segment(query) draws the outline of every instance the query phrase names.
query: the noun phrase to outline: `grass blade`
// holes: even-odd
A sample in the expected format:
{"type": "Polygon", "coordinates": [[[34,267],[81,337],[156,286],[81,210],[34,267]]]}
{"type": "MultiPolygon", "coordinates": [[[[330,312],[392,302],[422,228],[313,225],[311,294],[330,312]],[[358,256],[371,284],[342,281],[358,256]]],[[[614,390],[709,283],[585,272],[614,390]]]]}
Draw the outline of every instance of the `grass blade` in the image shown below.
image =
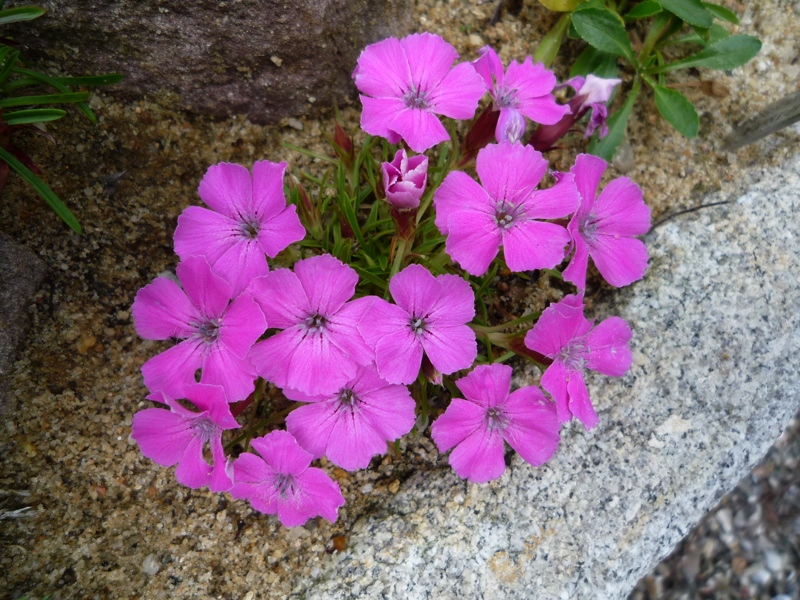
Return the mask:
{"type": "Polygon", "coordinates": [[[43,104],[74,103],[79,102],[83,102],[88,99],[88,92],[70,92],[72,93],[41,95],[33,96],[23,96],[1,99],[0,102],[0,108],[19,106],[43,104]]]}
{"type": "Polygon", "coordinates": [[[1,116],[7,125],[18,125],[43,122],[52,121],[59,119],[66,115],[66,111],[59,109],[31,109],[29,110],[23,110],[10,113],[5,113],[1,116]]]}

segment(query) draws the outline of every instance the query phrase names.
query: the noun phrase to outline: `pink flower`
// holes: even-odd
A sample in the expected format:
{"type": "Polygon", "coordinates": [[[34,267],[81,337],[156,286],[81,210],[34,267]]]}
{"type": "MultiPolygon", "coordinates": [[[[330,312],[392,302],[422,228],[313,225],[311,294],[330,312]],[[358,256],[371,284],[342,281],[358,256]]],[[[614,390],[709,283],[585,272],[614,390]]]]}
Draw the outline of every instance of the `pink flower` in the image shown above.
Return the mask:
{"type": "Polygon", "coordinates": [[[480,365],[469,374],[456,382],[466,399],[454,398],[444,414],[433,423],[431,434],[441,454],[455,447],[448,461],[458,475],[476,483],[483,483],[501,476],[505,470],[504,451],[504,439],[525,460],[535,466],[543,464],[553,456],[559,441],[559,426],[554,407],[537,387],[531,386],[519,389],[509,395],[512,368],[502,364],[480,365]]]}
{"type": "Polygon", "coordinates": [[[606,124],[607,112],[607,104],[616,86],[621,83],[621,79],[613,78],[601,78],[589,73],[585,79],[580,76],[573,77],[564,84],[573,88],[577,94],[570,100],[569,106],[579,120],[587,111],[592,110],[585,133],[585,137],[590,137],[596,129],[600,129],[599,138],[605,137],[608,133],[608,128],[606,124]]]}
{"type": "Polygon", "coordinates": [[[399,210],[414,209],[418,207],[426,186],[428,162],[428,158],[423,155],[409,157],[404,149],[399,149],[391,162],[383,162],[381,166],[386,197],[392,207],[399,210]]]}
{"type": "Polygon", "coordinates": [[[230,402],[241,400],[254,390],[255,371],[248,358],[249,349],[267,329],[264,315],[252,298],[244,294],[231,301],[232,289],[226,281],[214,275],[204,257],[191,257],[177,266],[177,275],[183,289],[170,279],[161,276],[137,293],[132,310],[137,333],[145,339],[162,340],[177,338],[183,341],[147,361],[142,368],[145,384],[151,391],[161,391],[173,398],[183,398],[185,385],[195,383],[196,369],[202,369],[200,382],[221,385],[230,402]]]}
{"type": "Polygon", "coordinates": [[[564,423],[574,416],[589,430],[597,425],[598,418],[592,405],[583,377],[583,369],[588,368],[608,376],[623,376],[631,366],[632,356],[628,343],[633,335],[626,322],[618,317],[610,317],[595,327],[583,316],[583,302],[581,296],[569,295],[545,310],[536,324],[526,335],[524,342],[528,348],[554,361],[542,375],[541,385],[555,400],[559,420],[564,423]]]}
{"type": "Polygon", "coordinates": [[[479,152],[477,158],[477,172],[482,185],[478,184],[465,173],[456,171],[449,173],[434,195],[437,225],[442,234],[447,235],[446,250],[459,265],[472,275],[479,276],[486,272],[502,244],[507,265],[513,272],[555,267],[563,260],[565,247],[569,242],[569,235],[564,227],[540,220],[564,218],[575,210],[579,200],[572,175],[561,175],[554,186],[545,190],[536,189],[547,170],[548,163],[539,152],[528,146],[504,142],[498,145],[489,145],[479,152]]]}
{"type": "Polygon", "coordinates": [[[643,201],[641,190],[628,177],[620,177],[610,182],[596,198],[598,184],[607,166],[605,161],[595,156],[580,154],[570,172],[574,174],[581,202],[568,227],[575,249],[575,253],[569,265],[563,272],[564,279],[573,283],[580,289],[585,289],[586,271],[590,255],[601,274],[607,282],[616,287],[627,285],[643,276],[647,266],[648,254],[644,243],[632,236],[645,234],[650,228],[650,210],[643,201]]]}
{"type": "Polygon", "coordinates": [[[357,323],[371,298],[348,302],[355,292],[358,276],[354,270],[328,254],[297,261],[293,272],[287,269],[279,269],[255,280],[249,289],[264,312],[270,327],[284,330],[252,347],[251,358],[259,374],[282,388],[288,387],[310,395],[327,394],[338,390],[355,376],[359,365],[367,365],[375,359],[357,331],[357,323]]]}
{"type": "Polygon", "coordinates": [[[471,63],[483,80],[490,92],[495,109],[500,112],[495,134],[498,142],[506,141],[513,142],[519,141],[525,133],[525,116],[537,123],[554,124],[571,111],[568,106],[557,104],[552,94],[556,81],[555,75],[541,64],[534,64],[529,56],[521,65],[515,60],[510,63],[505,74],[500,58],[491,47],[487,46],[479,50],[479,58],[471,63]]]}
{"type": "Polygon", "coordinates": [[[392,278],[389,288],[396,305],[391,304],[382,299],[376,298],[359,323],[358,329],[366,342],[375,352],[379,376],[392,384],[411,384],[419,374],[424,352],[437,371],[448,374],[471,366],[477,354],[475,333],[466,325],[474,316],[474,295],[468,282],[455,275],[441,275],[435,278],[424,266],[412,264],[392,278]]]}
{"type": "Polygon", "coordinates": [[[234,482],[229,494],[238,499],[248,499],[255,510],[268,514],[276,514],[284,526],[291,527],[304,524],[308,519],[320,515],[332,523],[337,519],[338,509],[346,503],[339,487],[322,469],[309,467],[312,456],[301,448],[291,434],[285,431],[273,431],[266,435],[252,440],[251,444],[261,457],[251,453],[243,453],[233,462],[234,482]]]}
{"type": "Polygon", "coordinates": [[[311,403],[293,410],[286,418],[287,429],[297,440],[300,446],[317,458],[324,455],[334,464],[347,470],[365,469],[375,454],[385,454],[388,442],[400,438],[411,430],[415,421],[415,405],[406,386],[388,383],[380,378],[374,365],[359,367],[356,377],[332,394],[310,396],[291,390],[283,390],[288,399],[311,403]]]}
{"type": "Polygon", "coordinates": [[[419,153],[451,137],[436,116],[440,114],[454,119],[465,120],[473,117],[479,101],[485,92],[485,84],[468,63],[463,63],[451,68],[458,55],[454,48],[437,35],[423,33],[410,35],[400,40],[389,38],[368,46],[361,52],[353,77],[360,92],[363,109],[361,120],[362,129],[369,134],[384,137],[394,144],[404,139],[410,148],[419,153]]]}
{"type": "Polygon", "coordinates": [[[260,161],[253,164],[253,176],[244,166],[228,163],[220,163],[209,168],[200,184],[198,191],[203,201],[214,210],[193,206],[186,208],[179,218],[174,238],[176,253],[184,260],[193,255],[204,256],[217,274],[226,279],[233,287],[233,294],[238,295],[256,277],[266,274],[269,270],[265,255],[273,258],[290,244],[303,239],[305,231],[297,215],[295,205],[287,206],[283,191],[283,176],[286,166],[286,162],[276,163],[260,161]]]}
{"type": "Polygon", "coordinates": [[[161,391],[149,394],[148,399],[169,405],[170,410],[151,408],[143,410],[134,415],[132,425],[132,437],[138,443],[143,454],[157,463],[167,467],[177,464],[176,475],[178,482],[192,488],[209,487],[213,492],[230,490],[232,483],[221,440],[223,430],[235,429],[239,427],[231,412],[223,388],[215,385],[192,384],[185,386],[185,395],[201,412],[192,412],[161,391]],[[203,456],[206,443],[211,446],[212,466],[207,463],[203,456]]]}

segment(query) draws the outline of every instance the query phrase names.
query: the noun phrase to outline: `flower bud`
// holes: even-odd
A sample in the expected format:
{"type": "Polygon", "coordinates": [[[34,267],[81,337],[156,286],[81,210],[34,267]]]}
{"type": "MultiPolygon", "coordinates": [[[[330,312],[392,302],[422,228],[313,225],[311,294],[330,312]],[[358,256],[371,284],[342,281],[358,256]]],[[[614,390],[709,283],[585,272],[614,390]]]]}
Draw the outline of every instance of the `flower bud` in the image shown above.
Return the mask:
{"type": "Polygon", "coordinates": [[[428,162],[428,158],[423,155],[409,157],[404,149],[399,149],[392,162],[384,162],[381,166],[384,188],[387,199],[394,209],[400,210],[413,209],[418,207],[426,186],[428,162]]]}

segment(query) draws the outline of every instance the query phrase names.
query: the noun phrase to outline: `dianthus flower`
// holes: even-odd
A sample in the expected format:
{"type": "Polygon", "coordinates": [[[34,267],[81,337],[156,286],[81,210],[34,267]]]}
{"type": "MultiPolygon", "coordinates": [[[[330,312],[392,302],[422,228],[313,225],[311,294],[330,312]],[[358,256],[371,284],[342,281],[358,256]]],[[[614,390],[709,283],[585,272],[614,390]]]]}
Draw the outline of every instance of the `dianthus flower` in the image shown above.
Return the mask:
{"type": "Polygon", "coordinates": [[[238,499],[248,499],[255,510],[268,514],[276,514],[284,526],[291,527],[304,524],[308,519],[319,515],[331,522],[336,520],[339,508],[346,503],[339,487],[322,469],[309,467],[312,456],[300,447],[291,434],[285,431],[273,431],[265,436],[253,439],[250,444],[260,456],[248,452],[242,454],[233,462],[234,482],[229,494],[238,499]]]}
{"type": "Polygon", "coordinates": [[[185,385],[195,383],[196,369],[202,369],[200,383],[222,385],[230,402],[242,400],[253,391],[256,372],[248,357],[249,350],[267,328],[263,313],[251,297],[243,294],[232,300],[232,288],[226,281],[215,275],[203,257],[191,257],[177,265],[177,276],[183,288],[167,277],[159,277],[137,293],[132,310],[137,333],[145,339],[162,340],[177,338],[183,341],[147,361],[142,368],[145,384],[152,392],[161,391],[174,398],[182,398],[185,385]]]}
{"type": "Polygon", "coordinates": [[[583,369],[587,368],[609,376],[619,377],[625,374],[631,365],[632,357],[628,344],[633,334],[626,322],[618,317],[610,317],[593,328],[593,324],[584,317],[582,296],[569,295],[545,309],[534,327],[526,334],[524,342],[528,348],[552,360],[542,376],[541,385],[555,400],[559,421],[566,422],[574,416],[589,430],[597,425],[598,418],[591,402],[583,376],[583,369]]]}
{"type": "Polygon", "coordinates": [[[231,488],[231,472],[227,463],[221,439],[222,431],[239,427],[231,412],[224,390],[219,385],[191,384],[185,387],[185,395],[201,412],[196,412],[189,410],[161,391],[149,394],[148,399],[166,404],[170,410],[148,408],[135,414],[132,423],[132,438],[138,443],[143,454],[160,465],[168,467],[177,464],[176,475],[178,482],[192,488],[208,487],[213,491],[225,491],[231,488]],[[208,464],[203,456],[206,443],[211,447],[212,465],[208,464]]]}
{"type": "Polygon", "coordinates": [[[529,56],[521,64],[513,60],[505,71],[498,55],[491,47],[487,46],[479,50],[479,58],[471,63],[483,79],[492,98],[494,107],[500,113],[495,132],[497,141],[515,142],[520,140],[524,134],[526,126],[525,116],[536,123],[554,124],[571,111],[568,106],[557,104],[552,94],[556,81],[555,75],[539,63],[534,64],[529,56]]]}
{"type": "Polygon", "coordinates": [[[284,330],[254,345],[251,354],[252,361],[261,376],[282,388],[288,387],[311,395],[331,393],[339,389],[356,375],[358,365],[366,365],[374,360],[374,355],[359,335],[357,324],[371,298],[348,302],[355,292],[358,276],[353,269],[332,256],[327,254],[298,261],[294,266],[294,272],[288,269],[279,269],[254,280],[249,290],[263,310],[270,327],[284,330]]]}
{"type": "Polygon", "coordinates": [[[422,265],[411,264],[392,278],[389,288],[396,305],[376,297],[357,326],[363,338],[374,351],[378,372],[387,382],[398,384],[411,384],[419,374],[424,352],[437,371],[448,374],[471,366],[477,354],[476,335],[467,324],[474,318],[474,295],[468,282],[457,276],[445,274],[435,277],[422,265]]]}
{"type": "Polygon", "coordinates": [[[386,198],[393,208],[400,210],[414,209],[418,207],[426,186],[428,163],[428,158],[423,155],[409,157],[404,149],[399,149],[391,162],[383,162],[381,167],[386,198]]]}
{"type": "Polygon", "coordinates": [[[466,399],[454,398],[443,415],[432,424],[431,434],[441,453],[455,447],[448,460],[458,475],[476,483],[483,483],[501,476],[505,470],[504,451],[504,439],[525,460],[533,465],[541,465],[552,457],[560,439],[555,408],[537,387],[531,386],[519,389],[509,394],[512,372],[512,367],[499,364],[477,366],[469,375],[455,382],[466,399]]]}
{"type": "Polygon", "coordinates": [[[447,237],[446,250],[459,265],[472,275],[479,276],[485,273],[502,244],[506,263],[511,271],[523,271],[555,267],[563,260],[565,248],[571,238],[564,227],[540,220],[562,218],[572,213],[578,205],[578,194],[571,174],[562,174],[554,186],[545,190],[536,189],[547,170],[548,163],[537,150],[519,143],[504,142],[487,146],[478,153],[476,166],[481,185],[462,171],[450,172],[434,195],[437,228],[447,237]]]}
{"type": "Polygon", "coordinates": [[[287,205],[283,191],[283,176],[286,166],[286,162],[276,163],[261,160],[253,165],[252,177],[246,168],[238,164],[222,163],[209,167],[197,190],[201,198],[213,210],[191,205],[180,215],[174,237],[175,251],[183,260],[193,255],[204,256],[216,273],[226,279],[233,287],[233,294],[237,295],[248,286],[251,280],[269,271],[265,255],[273,258],[290,244],[303,239],[305,231],[297,215],[295,205],[287,205]]]}
{"type": "Polygon", "coordinates": [[[361,128],[369,134],[384,137],[394,144],[404,139],[410,148],[420,153],[450,137],[436,115],[440,115],[464,121],[473,117],[479,101],[486,91],[484,83],[469,63],[463,63],[451,68],[458,55],[454,48],[437,35],[424,33],[409,35],[401,40],[389,38],[368,46],[362,51],[353,74],[355,84],[361,93],[362,109],[361,128]]]}
{"type": "Polygon", "coordinates": [[[355,377],[339,390],[331,394],[311,396],[288,389],[284,390],[286,397],[292,400],[310,403],[293,410],[286,418],[287,429],[297,440],[301,447],[317,458],[324,455],[335,465],[350,471],[367,467],[374,455],[386,453],[387,442],[400,438],[411,430],[415,421],[415,403],[406,386],[388,383],[379,377],[374,364],[360,367],[355,377]]]}
{"type": "Polygon", "coordinates": [[[650,228],[650,210],[643,201],[641,191],[636,184],[626,177],[621,177],[611,181],[597,197],[597,186],[608,164],[603,159],[590,155],[580,154],[570,172],[574,174],[576,186],[581,197],[580,205],[568,226],[575,250],[573,258],[563,273],[564,279],[574,284],[580,289],[584,289],[589,256],[605,280],[615,287],[625,286],[643,277],[647,266],[648,254],[644,243],[632,236],[645,234],[650,228]]]}

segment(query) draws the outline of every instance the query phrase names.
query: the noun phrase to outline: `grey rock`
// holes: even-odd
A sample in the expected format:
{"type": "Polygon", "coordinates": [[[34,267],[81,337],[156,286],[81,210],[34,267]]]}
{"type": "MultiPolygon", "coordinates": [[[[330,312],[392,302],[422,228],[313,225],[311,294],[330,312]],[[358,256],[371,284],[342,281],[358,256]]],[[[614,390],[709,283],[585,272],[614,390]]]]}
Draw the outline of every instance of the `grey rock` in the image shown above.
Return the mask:
{"type": "MultiPolygon", "coordinates": [[[[411,3],[395,0],[197,0],[189,3],[181,0],[46,0],[35,3],[47,9],[49,14],[34,21],[16,24],[4,29],[3,35],[15,35],[28,56],[53,61],[71,74],[124,73],[125,80],[108,91],[135,99],[146,93],[172,93],[181,106],[192,111],[219,116],[244,113],[255,123],[275,123],[284,117],[311,114],[314,108],[331,106],[357,97],[350,77],[360,51],[368,44],[386,37],[406,34],[411,27],[411,3]]],[[[8,6],[30,4],[18,0],[8,6]]]]}
{"type": "MultiPolygon", "coordinates": [[[[732,203],[673,219],[646,236],[651,255],[649,276],[593,308],[595,319],[618,313],[632,325],[634,365],[621,381],[592,376],[588,385],[601,421],[591,432],[574,423],[564,429],[561,447],[549,464],[535,469],[516,457],[501,480],[482,486],[462,481],[450,469],[415,474],[374,513],[363,516],[352,529],[347,552],[328,562],[317,577],[296,582],[293,598],[357,598],[397,597],[410,598],[625,598],[635,584],[760,459],[790,420],[800,401],[800,239],[800,154],[779,168],[753,173],[758,182],[732,203]]],[[[771,575],[763,566],[748,576],[768,579],[771,575]]],[[[712,196],[708,202],[726,199],[712,196]]]]}
{"type": "Polygon", "coordinates": [[[28,308],[34,295],[43,282],[46,272],[45,263],[26,248],[16,243],[7,235],[0,232],[0,415],[9,410],[6,385],[6,379],[9,373],[19,347],[26,335],[29,327],[28,308]]]}

